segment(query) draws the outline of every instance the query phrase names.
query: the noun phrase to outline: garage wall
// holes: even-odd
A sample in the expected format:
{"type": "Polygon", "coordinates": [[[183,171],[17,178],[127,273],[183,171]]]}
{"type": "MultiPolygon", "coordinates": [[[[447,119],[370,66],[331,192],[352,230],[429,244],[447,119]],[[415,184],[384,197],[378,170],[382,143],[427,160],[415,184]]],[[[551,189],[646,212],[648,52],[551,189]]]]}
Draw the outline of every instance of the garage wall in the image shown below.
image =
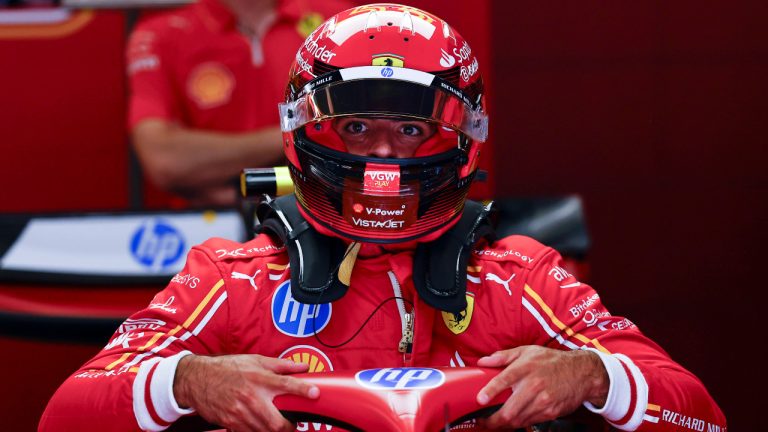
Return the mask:
{"type": "Polygon", "coordinates": [[[699,375],[724,410],[733,430],[759,430],[757,398],[743,395],[743,387],[760,375],[749,354],[763,307],[759,271],[764,265],[768,215],[768,136],[765,125],[768,108],[768,32],[763,22],[768,10],[764,2],[659,2],[549,2],[521,1],[492,3],[492,58],[496,86],[492,132],[496,148],[497,187],[499,196],[579,193],[583,198],[593,242],[590,258],[592,281],[613,313],[627,315],[685,366],[699,375]]]}

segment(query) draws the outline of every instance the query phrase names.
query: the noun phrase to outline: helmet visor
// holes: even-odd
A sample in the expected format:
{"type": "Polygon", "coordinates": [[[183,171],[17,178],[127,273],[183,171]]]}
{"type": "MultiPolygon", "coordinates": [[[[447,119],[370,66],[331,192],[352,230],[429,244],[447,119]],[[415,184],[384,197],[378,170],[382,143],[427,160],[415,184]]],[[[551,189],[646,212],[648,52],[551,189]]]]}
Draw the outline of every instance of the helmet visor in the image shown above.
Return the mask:
{"type": "Polygon", "coordinates": [[[292,101],[279,104],[281,119],[281,127],[284,132],[291,132],[310,122],[315,122],[343,116],[380,116],[403,117],[436,122],[466,135],[472,140],[486,141],[488,120],[486,114],[459,90],[446,81],[432,74],[406,68],[371,66],[364,66],[334,71],[323,75],[308,83],[292,101]]]}

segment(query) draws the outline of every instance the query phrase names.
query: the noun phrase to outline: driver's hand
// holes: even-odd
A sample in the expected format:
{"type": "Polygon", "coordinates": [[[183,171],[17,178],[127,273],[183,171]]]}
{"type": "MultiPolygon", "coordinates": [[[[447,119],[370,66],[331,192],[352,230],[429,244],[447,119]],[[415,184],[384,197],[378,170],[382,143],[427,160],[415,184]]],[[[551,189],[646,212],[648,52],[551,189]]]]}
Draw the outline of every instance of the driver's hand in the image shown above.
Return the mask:
{"type": "Polygon", "coordinates": [[[607,373],[600,359],[595,353],[588,351],[563,351],[537,346],[522,346],[500,352],[478,359],[477,367],[504,367],[503,371],[489,381],[477,396],[477,401],[483,406],[505,389],[512,389],[512,394],[497,412],[485,420],[485,426],[489,428],[523,428],[534,424],[552,420],[575,411],[584,401],[588,401],[599,407],[604,405],[608,393],[609,381],[607,373]]]}
{"type": "Polygon", "coordinates": [[[175,398],[181,407],[193,407],[205,420],[233,431],[292,431],[296,427],[283,417],[273,403],[273,397],[282,394],[293,394],[313,399],[319,397],[319,389],[303,380],[286,375],[308,371],[308,365],[286,360],[255,355],[244,354],[211,357],[190,355],[183,358],[178,365],[173,388],[175,398]]]}

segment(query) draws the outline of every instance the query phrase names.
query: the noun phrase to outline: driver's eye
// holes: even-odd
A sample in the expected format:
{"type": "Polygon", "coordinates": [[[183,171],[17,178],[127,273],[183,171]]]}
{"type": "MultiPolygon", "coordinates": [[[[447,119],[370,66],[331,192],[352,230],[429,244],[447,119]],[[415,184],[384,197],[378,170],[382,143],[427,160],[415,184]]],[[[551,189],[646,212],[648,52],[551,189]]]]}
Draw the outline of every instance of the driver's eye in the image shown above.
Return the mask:
{"type": "Polygon", "coordinates": [[[421,128],[415,125],[411,124],[406,124],[401,127],[401,133],[408,136],[418,136],[423,134],[423,132],[421,128]]]}
{"type": "Polygon", "coordinates": [[[360,122],[354,121],[349,123],[345,126],[345,130],[353,134],[359,134],[366,131],[367,127],[364,123],[360,122]]]}

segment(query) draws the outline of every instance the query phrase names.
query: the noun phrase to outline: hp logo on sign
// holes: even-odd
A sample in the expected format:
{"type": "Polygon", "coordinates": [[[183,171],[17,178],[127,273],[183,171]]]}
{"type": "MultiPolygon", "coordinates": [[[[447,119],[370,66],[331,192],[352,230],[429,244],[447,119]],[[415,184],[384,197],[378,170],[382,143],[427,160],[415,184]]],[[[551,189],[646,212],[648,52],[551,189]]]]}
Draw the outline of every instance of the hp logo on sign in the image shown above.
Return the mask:
{"type": "Polygon", "coordinates": [[[321,304],[317,305],[300,303],[292,297],[290,286],[290,281],[286,281],[277,288],[273,296],[271,308],[273,324],[280,332],[287,335],[301,338],[311,336],[315,332],[320,332],[330,321],[332,309],[330,303],[321,304]]]}
{"type": "Polygon", "coordinates": [[[153,272],[159,272],[172,265],[178,261],[183,255],[185,248],[185,243],[184,239],[179,231],[167,222],[160,219],[152,219],[143,223],[139,229],[134,233],[130,245],[131,253],[138,262],[153,272]]]}
{"type": "Polygon", "coordinates": [[[393,69],[389,67],[385,67],[381,69],[381,75],[386,78],[392,77],[394,73],[393,69]]]}
{"type": "Polygon", "coordinates": [[[437,369],[427,368],[383,368],[381,369],[371,369],[358,372],[355,376],[356,381],[363,387],[371,389],[390,389],[394,390],[407,389],[428,389],[441,386],[445,380],[445,376],[443,372],[437,369]]]}

